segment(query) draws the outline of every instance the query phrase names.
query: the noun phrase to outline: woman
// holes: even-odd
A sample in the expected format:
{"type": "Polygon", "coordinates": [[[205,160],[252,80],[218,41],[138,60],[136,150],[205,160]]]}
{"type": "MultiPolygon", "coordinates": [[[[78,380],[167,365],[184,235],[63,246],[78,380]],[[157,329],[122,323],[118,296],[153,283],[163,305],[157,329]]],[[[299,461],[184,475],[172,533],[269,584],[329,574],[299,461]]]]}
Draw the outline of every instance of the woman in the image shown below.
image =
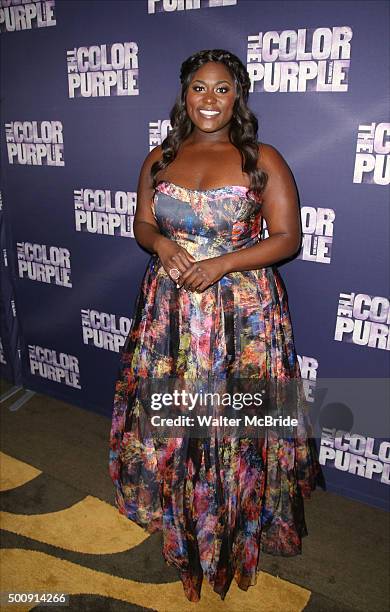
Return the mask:
{"type": "Polygon", "coordinates": [[[132,328],[123,349],[116,388],[110,443],[110,473],[116,488],[116,501],[119,511],[151,533],[163,530],[163,555],[167,563],[178,568],[187,599],[199,602],[203,574],[223,600],[234,578],[243,591],[256,583],[260,549],[273,554],[294,555],[301,551],[301,537],[307,534],[302,497],[308,497],[317,484],[324,485],[313,440],[307,437],[283,438],[268,436],[258,439],[243,436],[192,438],[188,436],[157,438],[142,430],[143,406],[139,383],[149,380],[197,381],[231,376],[257,380],[300,380],[300,376],[284,284],[274,264],[295,254],[300,246],[300,221],[296,190],[288,165],[273,146],[257,143],[257,120],[247,105],[250,83],[246,69],[236,56],[224,50],[205,50],[190,56],[181,66],[181,92],[171,113],[172,130],[163,143],[148,154],[140,173],[134,231],[138,243],[152,253],[138,296],[132,328]],[[267,222],[269,238],[260,240],[262,218],[267,222]]]}

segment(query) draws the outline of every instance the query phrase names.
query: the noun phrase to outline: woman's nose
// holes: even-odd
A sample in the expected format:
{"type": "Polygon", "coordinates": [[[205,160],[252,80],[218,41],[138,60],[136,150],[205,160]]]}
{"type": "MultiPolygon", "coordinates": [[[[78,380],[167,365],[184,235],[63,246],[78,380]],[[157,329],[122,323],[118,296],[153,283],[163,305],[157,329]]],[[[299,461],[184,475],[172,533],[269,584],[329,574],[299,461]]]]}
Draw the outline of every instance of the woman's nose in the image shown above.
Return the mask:
{"type": "Polygon", "coordinates": [[[212,91],[208,91],[210,92],[206,92],[204,97],[206,102],[210,104],[214,103],[216,101],[216,97],[214,92],[212,91]]]}

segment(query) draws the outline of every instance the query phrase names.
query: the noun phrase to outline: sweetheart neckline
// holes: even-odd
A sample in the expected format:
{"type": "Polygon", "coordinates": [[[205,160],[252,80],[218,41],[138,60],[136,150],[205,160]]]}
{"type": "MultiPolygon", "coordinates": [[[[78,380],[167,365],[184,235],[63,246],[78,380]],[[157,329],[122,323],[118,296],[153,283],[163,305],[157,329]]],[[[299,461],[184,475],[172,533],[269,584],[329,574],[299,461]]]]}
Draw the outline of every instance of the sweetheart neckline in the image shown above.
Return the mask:
{"type": "Polygon", "coordinates": [[[156,185],[156,189],[161,184],[167,184],[186,191],[198,193],[206,193],[218,191],[228,188],[239,188],[244,190],[247,192],[250,188],[242,185],[227,185],[219,187],[208,189],[195,189],[182,186],[175,183],[171,181],[164,180],[160,180],[156,185]]]}

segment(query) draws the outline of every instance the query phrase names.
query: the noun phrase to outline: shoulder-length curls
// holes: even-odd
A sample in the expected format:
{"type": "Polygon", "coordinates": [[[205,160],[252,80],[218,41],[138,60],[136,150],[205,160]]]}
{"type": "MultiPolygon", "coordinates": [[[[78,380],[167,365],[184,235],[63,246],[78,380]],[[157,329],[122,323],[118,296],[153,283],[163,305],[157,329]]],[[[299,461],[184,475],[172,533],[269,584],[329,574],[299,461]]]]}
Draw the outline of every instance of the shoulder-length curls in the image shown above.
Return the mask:
{"type": "Polygon", "coordinates": [[[162,143],[163,157],[151,165],[151,173],[153,188],[157,185],[157,174],[171,163],[176,157],[180,144],[190,135],[194,126],[186,111],[186,94],[194,73],[204,64],[208,62],[221,62],[228,68],[234,80],[236,87],[236,93],[229,133],[230,142],[241,152],[242,166],[242,171],[248,174],[251,183],[248,191],[253,193],[256,198],[260,200],[269,175],[257,168],[258,152],[257,134],[258,130],[258,120],[247,104],[251,82],[247,70],[238,57],[227,51],[219,49],[198,51],[182,63],[180,72],[181,90],[170,113],[170,120],[172,128],[162,143]]]}

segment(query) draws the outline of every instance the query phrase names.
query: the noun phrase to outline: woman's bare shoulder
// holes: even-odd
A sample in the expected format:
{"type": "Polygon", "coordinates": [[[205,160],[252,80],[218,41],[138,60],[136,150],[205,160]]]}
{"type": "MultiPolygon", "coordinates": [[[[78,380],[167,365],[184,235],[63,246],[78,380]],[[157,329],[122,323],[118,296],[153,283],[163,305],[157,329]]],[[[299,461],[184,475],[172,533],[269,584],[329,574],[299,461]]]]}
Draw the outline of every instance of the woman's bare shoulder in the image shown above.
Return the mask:
{"type": "Polygon", "coordinates": [[[147,155],[142,164],[140,172],[139,181],[140,186],[151,189],[151,168],[156,161],[160,161],[162,158],[162,148],[160,144],[151,150],[147,155]]]}
{"type": "Polygon", "coordinates": [[[149,167],[154,164],[153,163],[162,159],[163,154],[162,147],[161,145],[158,145],[152,149],[147,155],[143,163],[143,166],[149,167]]]}
{"type": "Polygon", "coordinates": [[[272,144],[259,142],[258,145],[258,156],[257,167],[263,170],[268,173],[284,169],[288,166],[286,161],[280,152],[272,144]]]}

